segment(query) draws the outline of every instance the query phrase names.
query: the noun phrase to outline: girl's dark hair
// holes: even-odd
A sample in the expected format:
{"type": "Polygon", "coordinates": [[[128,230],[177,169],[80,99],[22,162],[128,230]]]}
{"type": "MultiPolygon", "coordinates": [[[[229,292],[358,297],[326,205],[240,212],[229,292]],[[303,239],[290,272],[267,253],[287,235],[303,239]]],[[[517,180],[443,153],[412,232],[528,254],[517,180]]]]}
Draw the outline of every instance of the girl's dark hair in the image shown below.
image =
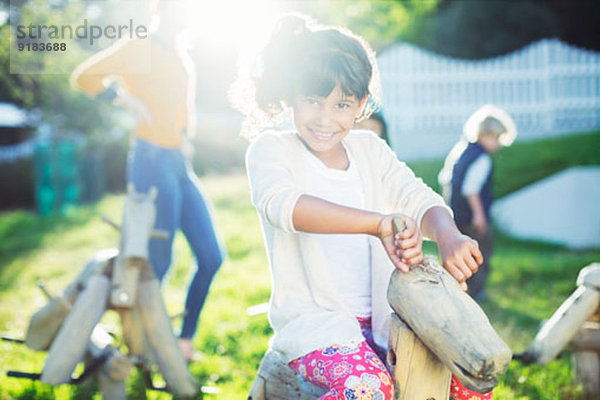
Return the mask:
{"type": "Polygon", "coordinates": [[[241,75],[232,92],[234,106],[247,116],[242,135],[253,136],[260,129],[277,119],[292,102],[295,96],[310,96],[327,97],[338,84],[345,96],[354,96],[358,99],[370,96],[360,118],[367,118],[377,107],[380,92],[378,73],[373,52],[364,40],[346,29],[318,26],[306,17],[298,14],[287,14],[279,20],[269,42],[259,55],[253,73],[244,80],[241,75]],[[240,88],[247,94],[240,96],[240,88]]]}

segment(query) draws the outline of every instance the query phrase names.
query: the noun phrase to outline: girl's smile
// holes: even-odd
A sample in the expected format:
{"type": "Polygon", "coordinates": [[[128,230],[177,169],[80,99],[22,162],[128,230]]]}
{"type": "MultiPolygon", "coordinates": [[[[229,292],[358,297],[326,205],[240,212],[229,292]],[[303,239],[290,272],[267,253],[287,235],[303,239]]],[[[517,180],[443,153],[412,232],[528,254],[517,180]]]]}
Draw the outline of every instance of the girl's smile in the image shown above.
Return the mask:
{"type": "Polygon", "coordinates": [[[347,164],[347,158],[340,142],[348,133],[354,125],[355,119],[361,112],[367,98],[358,100],[355,96],[346,96],[338,84],[327,97],[307,96],[297,96],[293,104],[294,118],[295,125],[302,140],[314,155],[330,167],[347,164]]]}

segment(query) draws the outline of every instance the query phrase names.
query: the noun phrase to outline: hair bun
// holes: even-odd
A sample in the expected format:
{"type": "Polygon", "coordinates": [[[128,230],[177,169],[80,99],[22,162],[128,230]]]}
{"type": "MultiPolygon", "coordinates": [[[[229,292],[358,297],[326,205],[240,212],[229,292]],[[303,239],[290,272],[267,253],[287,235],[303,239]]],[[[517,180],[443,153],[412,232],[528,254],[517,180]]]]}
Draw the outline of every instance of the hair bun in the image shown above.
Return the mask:
{"type": "Polygon", "coordinates": [[[275,25],[272,37],[279,37],[283,40],[288,40],[310,31],[311,26],[315,24],[314,20],[307,16],[299,13],[288,13],[279,18],[275,25]]]}

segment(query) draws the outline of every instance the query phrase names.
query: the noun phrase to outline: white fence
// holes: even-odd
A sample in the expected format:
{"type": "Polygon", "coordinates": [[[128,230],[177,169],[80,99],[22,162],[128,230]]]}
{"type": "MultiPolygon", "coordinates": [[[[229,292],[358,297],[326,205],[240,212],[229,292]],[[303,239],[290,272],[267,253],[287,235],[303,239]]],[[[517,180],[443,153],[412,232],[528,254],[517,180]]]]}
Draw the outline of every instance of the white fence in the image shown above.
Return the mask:
{"type": "Polygon", "coordinates": [[[463,60],[444,57],[407,44],[395,45],[383,51],[377,58],[383,86],[383,109],[388,125],[391,144],[400,158],[406,160],[443,157],[460,136],[464,122],[472,112],[485,103],[492,103],[507,110],[515,120],[518,131],[517,141],[573,132],[587,131],[600,127],[600,53],[577,48],[558,41],[544,39],[510,54],[485,60],[463,60]]]}

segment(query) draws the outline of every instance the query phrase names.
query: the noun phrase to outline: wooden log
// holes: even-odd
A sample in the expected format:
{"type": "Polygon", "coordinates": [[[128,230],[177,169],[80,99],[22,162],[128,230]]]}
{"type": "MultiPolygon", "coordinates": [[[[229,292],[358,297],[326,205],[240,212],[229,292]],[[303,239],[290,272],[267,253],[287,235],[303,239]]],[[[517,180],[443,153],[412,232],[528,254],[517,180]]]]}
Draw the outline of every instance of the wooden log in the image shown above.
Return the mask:
{"type": "Polygon", "coordinates": [[[577,332],[584,322],[594,314],[598,307],[600,300],[600,292],[585,286],[580,286],[566,299],[547,322],[542,327],[536,335],[532,344],[525,352],[527,359],[533,360],[541,364],[546,364],[553,360],[567,345],[574,337],[577,332]]]}
{"type": "Polygon", "coordinates": [[[125,259],[119,255],[116,261],[112,277],[112,287],[110,299],[111,307],[120,308],[130,308],[134,306],[136,300],[140,271],[146,261],[138,257],[134,257],[125,259]]]}
{"type": "Polygon", "coordinates": [[[143,356],[147,361],[152,362],[153,358],[147,340],[142,320],[137,307],[124,309],[118,309],[121,321],[123,339],[128,348],[128,353],[135,356],[143,356]]]}
{"type": "Polygon", "coordinates": [[[579,274],[576,282],[578,286],[583,286],[600,291],[600,263],[592,263],[581,270],[579,274]]]}
{"type": "Polygon", "coordinates": [[[71,309],[72,304],[61,294],[50,299],[48,303],[34,314],[30,320],[26,333],[25,340],[25,344],[30,348],[34,350],[47,350],[50,346],[60,328],[71,309]]]}
{"type": "Polygon", "coordinates": [[[125,201],[123,215],[123,225],[121,231],[122,240],[120,250],[124,259],[135,258],[148,259],[148,243],[153,231],[155,220],[156,211],[154,201],[158,193],[156,187],[152,187],[148,194],[134,192],[133,188],[130,184],[128,187],[128,194],[125,201]]]}
{"type": "Polygon", "coordinates": [[[432,351],[428,349],[418,337],[400,320],[396,314],[392,314],[387,362],[391,369],[395,390],[395,400],[429,399],[434,400],[448,400],[450,391],[451,373],[432,351]]]}
{"type": "Polygon", "coordinates": [[[86,289],[80,294],[71,311],[65,320],[51,346],[40,378],[42,382],[52,385],[56,385],[69,382],[76,365],[82,360],[92,331],[105,311],[108,297],[110,282],[105,275],[93,275],[89,279],[86,289]]]}
{"type": "Polygon", "coordinates": [[[113,271],[113,289],[111,293],[111,304],[115,307],[122,307],[129,308],[134,306],[136,299],[136,293],[140,272],[148,258],[148,243],[152,234],[156,215],[154,200],[157,194],[157,189],[153,186],[148,194],[135,193],[131,184],[128,188],[128,194],[125,201],[123,215],[123,225],[121,229],[120,253],[113,271]]]}
{"type": "Polygon", "coordinates": [[[124,355],[119,350],[113,346],[113,340],[106,330],[99,325],[96,325],[93,330],[88,342],[87,351],[89,357],[96,358],[107,355],[107,359],[102,369],[111,380],[118,381],[124,381],[129,375],[133,367],[133,363],[124,355]]]}
{"type": "Polygon", "coordinates": [[[89,361],[105,355],[107,358],[104,364],[97,374],[96,374],[103,399],[108,400],[126,400],[126,387],[125,382],[133,367],[132,362],[117,349],[113,345],[113,339],[101,326],[96,325],[93,330],[89,340],[87,350],[89,361]]]}
{"type": "Polygon", "coordinates": [[[591,351],[600,352],[600,323],[594,322],[586,321],[580,328],[568,345],[568,349],[574,351],[591,351]]]}
{"type": "Polygon", "coordinates": [[[163,303],[158,281],[154,279],[139,281],[137,305],[149,345],[168,387],[178,395],[187,396],[194,396],[197,392],[197,386],[195,380],[189,372],[186,362],[180,350],[172,328],[171,323],[163,303]]]}
{"type": "Polygon", "coordinates": [[[575,375],[575,381],[582,384],[584,392],[584,399],[589,400],[594,400],[600,398],[600,361],[598,353],[593,351],[582,351],[573,353],[572,359],[575,375]]]}
{"type": "Polygon", "coordinates": [[[126,391],[126,382],[123,380],[119,381],[115,381],[111,379],[104,373],[100,373],[98,376],[98,382],[101,394],[104,400],[127,400],[126,391]]]}
{"type": "Polygon", "coordinates": [[[30,320],[26,333],[25,342],[28,347],[35,350],[47,350],[51,344],[81,291],[85,288],[90,277],[96,274],[105,274],[111,267],[114,259],[117,253],[117,249],[106,249],[98,252],[87,262],[79,276],[64,289],[62,293],[52,297],[47,304],[35,313],[30,320]]]}
{"type": "Polygon", "coordinates": [[[269,348],[265,354],[260,364],[258,373],[248,396],[248,400],[315,400],[326,392],[325,390],[299,378],[293,369],[286,364],[281,354],[269,348]]]}
{"type": "Polygon", "coordinates": [[[434,256],[426,256],[423,263],[413,266],[408,273],[397,270],[393,272],[387,294],[389,303],[394,310],[419,338],[467,388],[480,393],[487,393],[497,385],[497,377],[505,371],[512,357],[512,352],[497,334],[485,314],[473,299],[461,289],[456,280],[440,265],[434,256]]]}

